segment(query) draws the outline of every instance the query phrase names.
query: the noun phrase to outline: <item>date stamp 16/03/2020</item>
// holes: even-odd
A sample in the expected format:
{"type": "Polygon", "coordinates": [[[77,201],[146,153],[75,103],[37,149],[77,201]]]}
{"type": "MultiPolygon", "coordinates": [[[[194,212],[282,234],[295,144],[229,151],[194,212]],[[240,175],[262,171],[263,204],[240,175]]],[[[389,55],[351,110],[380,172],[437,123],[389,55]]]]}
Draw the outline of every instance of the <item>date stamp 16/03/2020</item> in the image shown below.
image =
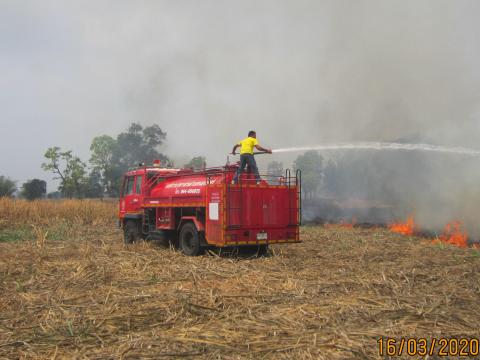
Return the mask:
{"type": "Polygon", "coordinates": [[[413,338],[403,337],[399,338],[381,337],[377,341],[378,351],[380,356],[388,356],[392,357],[405,355],[410,356],[458,356],[474,357],[480,355],[480,342],[478,338],[413,338]]]}

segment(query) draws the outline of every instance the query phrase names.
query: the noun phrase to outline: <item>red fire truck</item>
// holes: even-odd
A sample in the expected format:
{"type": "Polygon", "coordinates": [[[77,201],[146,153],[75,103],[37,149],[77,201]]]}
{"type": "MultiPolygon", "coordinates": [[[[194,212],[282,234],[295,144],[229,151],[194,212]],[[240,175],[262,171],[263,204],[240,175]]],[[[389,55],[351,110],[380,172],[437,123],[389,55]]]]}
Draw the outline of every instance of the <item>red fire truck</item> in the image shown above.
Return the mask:
{"type": "Polygon", "coordinates": [[[120,224],[123,228],[125,243],[132,243],[140,239],[168,239],[176,243],[184,254],[192,256],[200,254],[203,249],[210,247],[256,247],[259,252],[265,252],[269,244],[275,244],[299,242],[299,228],[301,220],[301,174],[299,170],[293,176],[288,169],[283,177],[262,177],[262,181],[257,185],[253,174],[246,172],[241,175],[237,184],[231,183],[239,164],[201,170],[161,168],[158,161],[152,166],[141,166],[125,173],[120,199],[119,214],[120,224]]]}

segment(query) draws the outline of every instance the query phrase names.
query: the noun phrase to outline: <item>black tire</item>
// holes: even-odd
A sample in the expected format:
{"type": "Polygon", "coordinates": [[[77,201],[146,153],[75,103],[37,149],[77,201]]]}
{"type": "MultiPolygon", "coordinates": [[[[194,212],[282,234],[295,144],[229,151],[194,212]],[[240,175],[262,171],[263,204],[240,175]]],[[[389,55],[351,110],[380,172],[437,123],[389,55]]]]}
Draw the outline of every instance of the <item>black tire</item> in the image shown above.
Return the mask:
{"type": "Polygon", "coordinates": [[[194,224],[189,222],[183,225],[180,232],[179,241],[180,249],[185,255],[190,256],[196,256],[201,253],[201,249],[199,235],[197,230],[194,224]]]}
{"type": "Polygon", "coordinates": [[[139,224],[135,221],[130,220],[125,223],[124,228],[124,243],[127,244],[132,244],[142,239],[139,227],[139,224]]]}

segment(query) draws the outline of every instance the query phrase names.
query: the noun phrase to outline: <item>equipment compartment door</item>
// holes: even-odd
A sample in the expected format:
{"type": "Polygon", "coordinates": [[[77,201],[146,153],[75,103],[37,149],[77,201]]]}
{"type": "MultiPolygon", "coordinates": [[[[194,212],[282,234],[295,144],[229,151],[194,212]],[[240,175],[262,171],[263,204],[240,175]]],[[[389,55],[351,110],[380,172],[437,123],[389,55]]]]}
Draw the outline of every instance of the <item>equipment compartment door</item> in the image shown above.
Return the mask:
{"type": "Polygon", "coordinates": [[[208,243],[213,244],[218,244],[224,242],[224,192],[221,185],[210,185],[206,187],[206,207],[205,230],[205,237],[208,243]]]}
{"type": "Polygon", "coordinates": [[[229,211],[229,226],[235,225],[239,227],[257,228],[266,227],[264,228],[283,227],[288,225],[292,207],[296,207],[294,203],[290,204],[290,192],[287,188],[269,187],[246,187],[234,195],[229,198],[235,202],[232,204],[228,204],[228,208],[234,209],[234,211],[229,211]]]}

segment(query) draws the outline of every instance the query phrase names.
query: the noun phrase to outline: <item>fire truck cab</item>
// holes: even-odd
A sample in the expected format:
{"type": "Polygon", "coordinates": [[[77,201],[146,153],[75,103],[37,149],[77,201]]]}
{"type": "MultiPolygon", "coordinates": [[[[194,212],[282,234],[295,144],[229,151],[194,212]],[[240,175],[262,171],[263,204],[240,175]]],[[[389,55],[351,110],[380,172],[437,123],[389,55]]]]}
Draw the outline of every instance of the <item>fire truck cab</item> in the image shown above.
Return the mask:
{"type": "Polygon", "coordinates": [[[192,256],[200,254],[203,249],[210,247],[257,247],[260,252],[264,252],[270,244],[300,242],[299,229],[301,221],[301,174],[298,170],[293,177],[288,169],[281,177],[263,176],[259,185],[251,173],[242,173],[237,184],[231,183],[239,165],[229,165],[201,170],[162,168],[158,166],[141,166],[124,174],[119,207],[119,223],[123,230],[125,243],[129,244],[141,239],[168,239],[176,243],[184,254],[192,256]]]}

